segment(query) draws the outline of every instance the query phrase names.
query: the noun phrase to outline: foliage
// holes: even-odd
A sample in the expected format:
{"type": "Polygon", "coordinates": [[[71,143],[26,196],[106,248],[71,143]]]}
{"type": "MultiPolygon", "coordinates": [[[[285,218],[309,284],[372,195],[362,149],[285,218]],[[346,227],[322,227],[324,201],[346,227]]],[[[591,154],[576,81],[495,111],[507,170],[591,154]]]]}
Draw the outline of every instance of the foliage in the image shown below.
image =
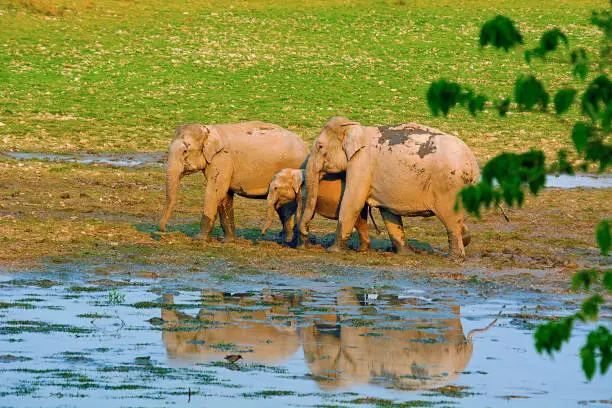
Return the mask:
{"type": "Polygon", "coordinates": [[[126,295],[120,292],[115,289],[112,290],[108,292],[107,303],[109,305],[119,305],[124,303],[126,298],[126,295]]]}
{"type": "Polygon", "coordinates": [[[493,19],[485,23],[482,27],[480,34],[480,45],[483,47],[490,44],[496,48],[502,48],[506,51],[524,42],[519,31],[515,27],[513,21],[502,15],[498,15],[493,19]]]}
{"type": "MultiPolygon", "coordinates": [[[[559,117],[571,109],[573,105],[578,104],[583,119],[576,122],[571,131],[571,137],[577,156],[583,163],[571,163],[565,150],[558,151],[556,162],[547,169],[544,152],[535,149],[522,154],[502,153],[485,164],[480,183],[465,188],[458,194],[456,207],[461,205],[470,213],[479,216],[481,206],[489,207],[503,201],[510,205],[522,205],[526,188],[535,196],[546,184],[546,171],[555,171],[572,175],[576,169],[587,170],[589,164],[596,166],[603,172],[609,164],[612,154],[610,139],[612,116],[612,84],[603,68],[607,65],[611,53],[610,41],[612,37],[612,15],[609,9],[601,12],[593,12],[591,22],[603,31],[602,45],[598,57],[600,74],[588,83],[578,99],[579,89],[567,87],[557,90],[553,99],[555,113],[548,111],[550,95],[541,81],[533,75],[520,75],[516,80],[513,101],[508,97],[494,105],[503,117],[513,106],[522,111],[529,111],[559,117]]],[[[600,306],[606,302],[599,291],[612,291],[612,272],[589,269],[576,273],[572,280],[572,289],[593,290],[597,292],[584,300],[579,311],[569,316],[539,326],[534,334],[536,351],[551,354],[560,350],[563,344],[569,340],[575,322],[593,322],[598,320],[600,306]]],[[[580,353],[583,371],[589,381],[596,374],[598,360],[601,376],[606,373],[612,361],[612,335],[606,327],[599,326],[589,333],[580,353]]],[[[512,21],[502,16],[498,16],[483,25],[480,36],[480,46],[489,45],[507,50],[523,44],[522,36],[512,21]]],[[[427,97],[432,113],[437,116],[440,112],[446,115],[461,99],[463,85],[439,80],[431,84],[427,97]]],[[[542,34],[537,47],[525,51],[524,58],[529,64],[534,56],[543,59],[562,44],[569,48],[569,38],[558,28],[554,28],[542,34]]],[[[581,80],[588,78],[588,53],[582,47],[571,51],[569,63],[573,66],[573,75],[581,80]]],[[[596,240],[603,256],[608,256],[611,246],[610,220],[602,220],[596,226],[596,240]]],[[[473,116],[477,111],[469,109],[473,116]]]]}

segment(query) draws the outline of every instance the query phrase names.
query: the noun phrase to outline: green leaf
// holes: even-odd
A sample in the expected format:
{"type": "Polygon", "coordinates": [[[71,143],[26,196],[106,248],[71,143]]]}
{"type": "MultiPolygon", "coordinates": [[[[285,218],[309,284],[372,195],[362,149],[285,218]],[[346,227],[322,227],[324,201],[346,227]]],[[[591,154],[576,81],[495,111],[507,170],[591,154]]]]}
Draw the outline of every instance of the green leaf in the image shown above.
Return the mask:
{"type": "Polygon", "coordinates": [[[438,116],[441,112],[445,117],[451,108],[455,106],[459,102],[459,98],[461,93],[461,88],[458,84],[441,79],[440,80],[433,82],[430,86],[427,93],[427,102],[434,116],[438,116]]]}
{"type": "Polygon", "coordinates": [[[577,122],[574,126],[571,137],[574,144],[578,153],[582,153],[586,148],[592,133],[591,127],[587,123],[581,122],[577,122]]]}
{"type": "Polygon", "coordinates": [[[567,36],[560,31],[562,30],[555,28],[545,32],[541,37],[539,43],[539,48],[545,51],[545,52],[549,52],[555,50],[558,46],[561,41],[563,41],[567,47],[568,43],[567,36]]]}
{"type": "Polygon", "coordinates": [[[468,103],[468,109],[470,113],[474,116],[476,116],[476,112],[479,111],[483,111],[485,106],[486,101],[487,103],[487,98],[482,95],[477,95],[479,96],[473,97],[471,98],[468,103]]]}
{"type": "Polygon", "coordinates": [[[608,79],[606,75],[602,75],[591,82],[583,94],[581,104],[583,114],[589,117],[594,121],[600,119],[600,113],[606,111],[609,103],[612,101],[612,82],[608,79]]]}
{"type": "Polygon", "coordinates": [[[604,299],[600,295],[596,294],[584,300],[581,306],[582,317],[586,320],[590,320],[595,321],[599,313],[599,306],[604,303],[604,299]]]}
{"type": "Polygon", "coordinates": [[[569,316],[558,321],[552,321],[538,326],[534,334],[535,346],[538,353],[545,351],[550,355],[555,351],[559,351],[561,349],[562,343],[569,341],[575,316],[569,316]]]}
{"type": "Polygon", "coordinates": [[[509,111],[510,103],[511,103],[510,99],[504,99],[496,102],[495,107],[497,110],[500,116],[505,116],[508,111],[509,111]]]}
{"type": "Polygon", "coordinates": [[[598,271],[594,269],[589,269],[583,270],[577,272],[573,275],[572,280],[571,287],[573,291],[580,290],[583,286],[585,290],[589,290],[592,285],[597,282],[598,278],[598,271]]]}
{"type": "Polygon", "coordinates": [[[596,231],[596,236],[597,242],[603,256],[606,257],[610,250],[611,244],[611,240],[610,225],[608,220],[602,220],[597,224],[596,231]]]}
{"type": "Polygon", "coordinates": [[[576,63],[573,70],[573,75],[577,77],[579,77],[583,80],[587,78],[586,77],[588,73],[588,66],[584,63],[576,63]]]}
{"type": "Polygon", "coordinates": [[[536,105],[541,105],[542,110],[545,110],[549,101],[549,95],[544,89],[542,83],[533,76],[522,76],[517,79],[515,86],[515,99],[520,108],[530,110],[536,105]]]}
{"type": "Polygon", "coordinates": [[[612,291],[612,272],[608,271],[605,271],[602,280],[602,284],[608,291],[612,291]]]}
{"type": "Polygon", "coordinates": [[[580,356],[582,361],[582,368],[585,375],[589,381],[592,379],[595,373],[596,366],[595,357],[595,353],[593,348],[586,345],[581,348],[580,352],[580,356]]]}
{"type": "Polygon", "coordinates": [[[577,91],[571,88],[566,88],[557,92],[554,98],[555,109],[557,114],[561,114],[567,111],[573,102],[577,91]]]}
{"type": "Polygon", "coordinates": [[[574,169],[571,163],[567,159],[567,153],[565,149],[560,149],[557,153],[557,161],[549,168],[549,172],[563,174],[574,175],[574,169]]]}
{"type": "Polygon", "coordinates": [[[490,44],[496,48],[502,48],[506,51],[520,44],[523,44],[523,40],[521,34],[516,28],[512,20],[502,15],[498,15],[493,19],[486,22],[482,27],[480,33],[480,45],[483,47],[490,44]]]}

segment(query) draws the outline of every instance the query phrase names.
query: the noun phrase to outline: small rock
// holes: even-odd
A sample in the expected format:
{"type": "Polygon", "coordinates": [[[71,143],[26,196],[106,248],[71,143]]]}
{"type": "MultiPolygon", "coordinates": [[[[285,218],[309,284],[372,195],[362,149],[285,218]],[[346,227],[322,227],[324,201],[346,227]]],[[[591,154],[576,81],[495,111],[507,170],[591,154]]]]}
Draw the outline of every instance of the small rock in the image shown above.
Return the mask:
{"type": "Polygon", "coordinates": [[[60,198],[64,199],[68,199],[70,198],[70,194],[67,192],[65,192],[61,194],[60,197],[60,198]]]}

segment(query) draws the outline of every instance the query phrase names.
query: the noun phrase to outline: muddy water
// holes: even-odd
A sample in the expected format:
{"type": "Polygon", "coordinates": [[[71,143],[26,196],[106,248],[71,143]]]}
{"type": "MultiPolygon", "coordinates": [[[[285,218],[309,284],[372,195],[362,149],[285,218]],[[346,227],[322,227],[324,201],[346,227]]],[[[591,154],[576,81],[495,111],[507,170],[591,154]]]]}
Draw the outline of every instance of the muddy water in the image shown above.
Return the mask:
{"type": "MultiPolygon", "coordinates": [[[[0,152],[0,157],[6,157],[19,160],[46,160],[58,162],[75,162],[85,164],[107,164],[122,167],[132,167],[144,165],[162,165],[166,163],[166,152],[144,152],[122,153],[99,153],[95,154],[82,152],[70,154],[5,152],[0,152]]],[[[551,188],[569,189],[574,188],[612,188],[612,175],[607,173],[594,175],[595,174],[585,174],[565,175],[556,176],[552,174],[546,177],[546,187],[551,188]]]]}
{"type": "Polygon", "coordinates": [[[466,406],[574,406],[579,402],[611,399],[610,379],[585,382],[579,367],[578,350],[586,329],[580,327],[571,342],[554,361],[535,352],[532,339],[535,320],[526,320],[516,314],[563,315],[577,307],[577,298],[514,290],[490,283],[443,281],[416,281],[399,272],[346,271],[313,278],[288,277],[278,273],[261,271],[250,275],[228,275],[225,264],[215,261],[205,270],[184,271],[135,265],[108,266],[64,265],[51,264],[42,270],[0,274],[0,406],[12,407],[133,406],[232,406],[236,404],[251,407],[336,405],[365,406],[393,401],[421,406],[443,405],[466,406]],[[223,360],[227,354],[240,354],[243,358],[234,365],[223,360]],[[471,332],[489,325],[496,317],[499,321],[486,332],[471,332]]]}

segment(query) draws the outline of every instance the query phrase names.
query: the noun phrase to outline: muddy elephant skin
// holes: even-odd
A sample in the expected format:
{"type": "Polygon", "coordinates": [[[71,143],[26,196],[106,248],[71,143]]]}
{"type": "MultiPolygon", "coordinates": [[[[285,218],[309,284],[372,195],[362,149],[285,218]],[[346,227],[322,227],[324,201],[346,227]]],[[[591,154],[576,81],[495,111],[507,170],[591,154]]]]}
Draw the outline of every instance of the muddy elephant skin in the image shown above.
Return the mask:
{"type": "Polygon", "coordinates": [[[469,233],[464,223],[464,215],[462,207],[455,211],[456,195],[464,187],[478,182],[480,174],[479,166],[473,154],[466,144],[457,138],[432,128],[413,123],[382,127],[365,126],[343,117],[333,117],[327,123],[315,141],[306,166],[306,198],[300,224],[302,239],[307,236],[309,224],[316,206],[319,180],[326,174],[346,172],[346,187],[340,208],[334,246],[329,249],[335,251],[346,249],[349,235],[364,204],[379,208],[395,250],[401,252],[407,249],[401,216],[437,216],[443,223],[447,231],[449,246],[449,256],[462,260],[465,256],[465,246],[469,241],[469,233]]]}

